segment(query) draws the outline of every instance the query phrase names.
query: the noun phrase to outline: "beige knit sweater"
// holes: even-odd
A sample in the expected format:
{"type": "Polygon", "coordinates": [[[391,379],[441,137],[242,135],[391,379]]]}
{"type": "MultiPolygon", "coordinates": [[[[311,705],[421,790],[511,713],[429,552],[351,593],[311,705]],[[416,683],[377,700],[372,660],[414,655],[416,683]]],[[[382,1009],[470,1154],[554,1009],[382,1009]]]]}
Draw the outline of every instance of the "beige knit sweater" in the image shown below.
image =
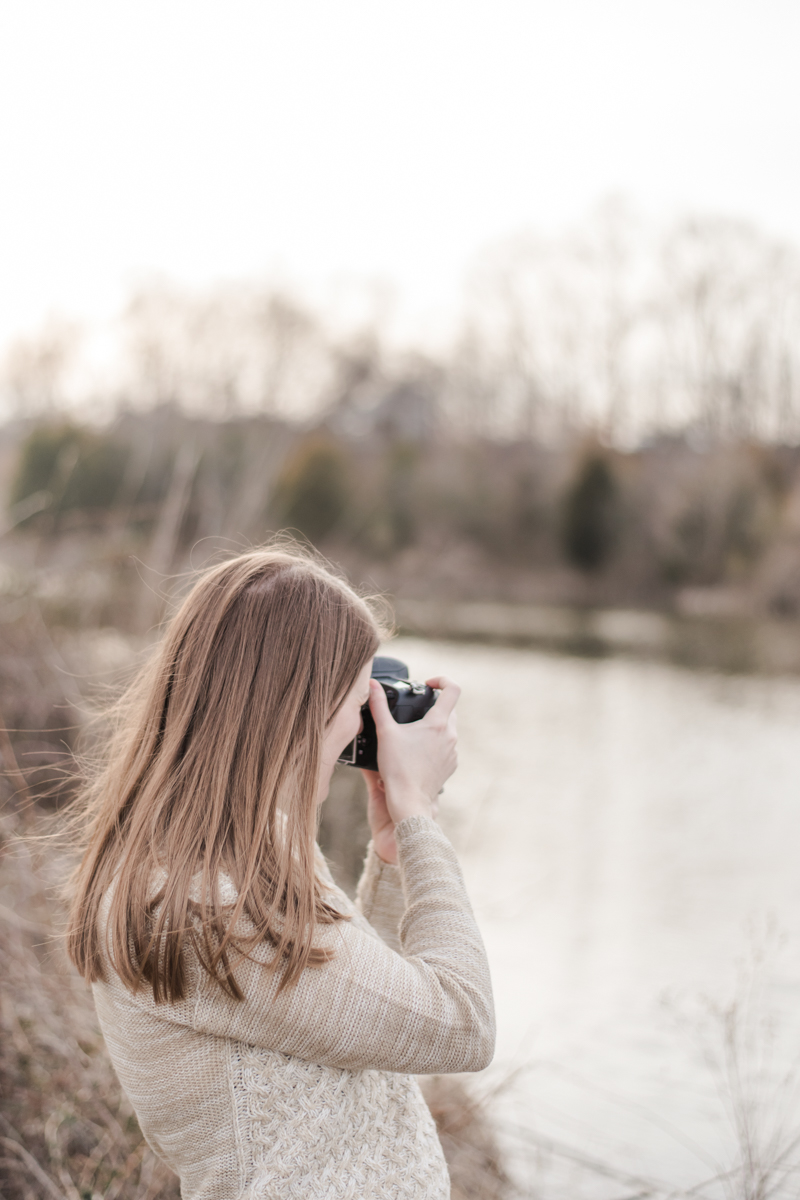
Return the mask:
{"type": "MultiPolygon", "coordinates": [[[[277,975],[248,960],[235,969],[246,999],[237,1003],[207,976],[190,952],[187,998],[174,1005],[155,1005],[149,988],[132,995],[109,967],[106,982],[94,985],[95,1004],[111,1058],[150,1145],[180,1177],[183,1200],[286,1200],[446,1200],[450,1184],[433,1123],[413,1074],[476,1071],[488,1066],[494,1047],[494,1012],[486,956],[452,847],[434,821],[414,816],[396,827],[400,867],[387,866],[370,849],[354,906],[326,877],[336,904],[353,918],[320,929],[318,944],[335,946],[332,962],[304,972],[296,986],[276,995],[277,975]]],[[[258,958],[267,961],[272,951],[266,946],[258,958]]]]}

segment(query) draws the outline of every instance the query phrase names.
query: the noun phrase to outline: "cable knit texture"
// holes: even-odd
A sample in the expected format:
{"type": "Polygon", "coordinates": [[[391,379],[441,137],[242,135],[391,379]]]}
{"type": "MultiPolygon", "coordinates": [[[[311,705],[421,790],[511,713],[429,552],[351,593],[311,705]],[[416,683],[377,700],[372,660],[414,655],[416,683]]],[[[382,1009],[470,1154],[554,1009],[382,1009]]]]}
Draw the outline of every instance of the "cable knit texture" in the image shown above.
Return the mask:
{"type": "Polygon", "coordinates": [[[370,847],[355,906],[333,883],[323,863],[320,868],[335,904],[352,918],[320,929],[318,943],[336,949],[331,963],[305,971],[296,986],[276,995],[278,976],[263,969],[273,952],[266,944],[235,970],[245,998],[238,1003],[220,989],[187,951],[188,990],[181,1003],[155,1005],[149,988],[129,993],[109,964],[106,981],[93,986],[97,1010],[110,1055],[150,1145],[180,1176],[183,1200],[447,1200],[450,1183],[433,1122],[413,1074],[477,1071],[489,1064],[494,1047],[494,1014],[487,961],[453,849],[435,822],[415,816],[397,826],[399,868],[381,862],[370,847]]]}

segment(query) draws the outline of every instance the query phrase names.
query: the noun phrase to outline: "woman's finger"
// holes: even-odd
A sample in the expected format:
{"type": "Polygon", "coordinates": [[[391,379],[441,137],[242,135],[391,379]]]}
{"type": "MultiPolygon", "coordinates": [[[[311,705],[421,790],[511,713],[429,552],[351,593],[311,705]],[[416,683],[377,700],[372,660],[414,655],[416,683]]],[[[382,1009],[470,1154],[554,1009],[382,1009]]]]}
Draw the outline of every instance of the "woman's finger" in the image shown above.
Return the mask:
{"type": "Polygon", "coordinates": [[[443,675],[426,680],[427,685],[440,691],[433,708],[429,712],[436,710],[438,716],[446,720],[454,708],[460,696],[461,690],[458,684],[443,675]]]}
{"type": "Polygon", "coordinates": [[[370,690],[369,697],[370,710],[379,734],[381,730],[386,727],[388,722],[394,722],[383,686],[377,680],[371,679],[369,686],[370,690]]]}

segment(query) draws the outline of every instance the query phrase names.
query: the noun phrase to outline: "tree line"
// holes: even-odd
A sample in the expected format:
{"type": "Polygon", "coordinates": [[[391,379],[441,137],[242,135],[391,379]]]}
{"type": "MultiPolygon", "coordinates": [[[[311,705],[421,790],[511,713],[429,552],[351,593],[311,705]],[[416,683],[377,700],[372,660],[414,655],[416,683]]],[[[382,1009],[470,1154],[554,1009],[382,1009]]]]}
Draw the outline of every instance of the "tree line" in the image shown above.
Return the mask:
{"type": "Polygon", "coordinates": [[[134,294],[114,329],[104,369],[93,364],[91,339],[67,321],[55,322],[7,347],[0,362],[0,396],[8,414],[32,418],[71,408],[107,418],[116,411],[176,405],[187,413],[221,419],[258,415],[304,422],[335,410],[356,430],[391,389],[411,387],[429,409],[427,418],[450,436],[472,436],[552,443],[581,428],[616,446],[631,446],[660,435],[690,430],[697,439],[743,438],[786,443],[800,438],[800,250],[744,222],[722,217],[689,217],[660,232],[650,229],[620,200],[602,204],[582,225],[559,236],[521,234],[488,247],[474,260],[449,337],[435,352],[398,344],[389,337],[381,304],[366,302],[350,321],[298,299],[287,290],[248,282],[194,291],[160,282],[134,294]]]}
{"type": "Polygon", "coordinates": [[[5,490],[7,543],[92,538],[121,561],[137,556],[159,576],[181,568],[197,545],[259,542],[272,530],[291,529],[343,563],[353,573],[397,592],[576,603],[676,604],[687,589],[733,589],[755,610],[800,613],[800,548],[795,528],[800,507],[800,258],[795,250],[740,222],[711,218],[679,221],[658,238],[648,235],[622,204],[608,202],[583,227],[558,238],[517,237],[487,249],[475,263],[452,339],[436,353],[393,343],[373,305],[347,326],[278,289],[231,284],[196,293],[163,284],[140,291],[120,319],[112,374],[91,376],[76,329],[57,323],[9,348],[0,367],[0,384],[9,418],[0,429],[0,480],[5,490]]]}
{"type": "Polygon", "coordinates": [[[198,547],[243,545],[288,528],[347,566],[353,574],[406,594],[669,606],[682,588],[750,587],[767,564],[770,575],[758,604],[789,615],[800,609],[793,520],[800,488],[800,449],[740,441],[699,448],[682,437],[663,437],[633,450],[616,449],[586,435],[556,446],[475,436],[450,440],[388,419],[356,434],[338,425],[334,414],[304,425],[259,415],[213,420],[166,407],[124,414],[100,429],[61,419],[40,421],[25,429],[4,456],[9,465],[6,537],[18,542],[93,544],[122,559],[134,557],[161,576],[183,567],[198,547]]]}

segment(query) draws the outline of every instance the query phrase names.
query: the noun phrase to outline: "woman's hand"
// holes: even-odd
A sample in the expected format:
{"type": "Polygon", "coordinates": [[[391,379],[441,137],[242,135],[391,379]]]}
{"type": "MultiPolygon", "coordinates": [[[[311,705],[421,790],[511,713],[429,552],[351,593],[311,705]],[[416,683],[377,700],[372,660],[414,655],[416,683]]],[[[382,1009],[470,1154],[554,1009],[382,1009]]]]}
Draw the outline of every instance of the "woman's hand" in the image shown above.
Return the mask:
{"type": "Polygon", "coordinates": [[[457,767],[455,705],[460,694],[460,688],[444,676],[426,680],[429,686],[440,690],[440,694],[433,706],[420,721],[400,725],[393,718],[382,686],[375,680],[370,681],[370,707],[378,735],[378,774],[363,771],[369,792],[368,815],[376,851],[386,862],[396,862],[397,856],[394,841],[394,826],[405,818],[416,815],[435,818],[440,790],[457,767]]]}
{"type": "Polygon", "coordinates": [[[372,837],[373,846],[379,858],[388,863],[395,864],[397,860],[397,849],[394,834],[395,823],[389,814],[382,778],[378,772],[369,770],[362,770],[362,774],[366,782],[368,795],[368,820],[372,837]]]}

